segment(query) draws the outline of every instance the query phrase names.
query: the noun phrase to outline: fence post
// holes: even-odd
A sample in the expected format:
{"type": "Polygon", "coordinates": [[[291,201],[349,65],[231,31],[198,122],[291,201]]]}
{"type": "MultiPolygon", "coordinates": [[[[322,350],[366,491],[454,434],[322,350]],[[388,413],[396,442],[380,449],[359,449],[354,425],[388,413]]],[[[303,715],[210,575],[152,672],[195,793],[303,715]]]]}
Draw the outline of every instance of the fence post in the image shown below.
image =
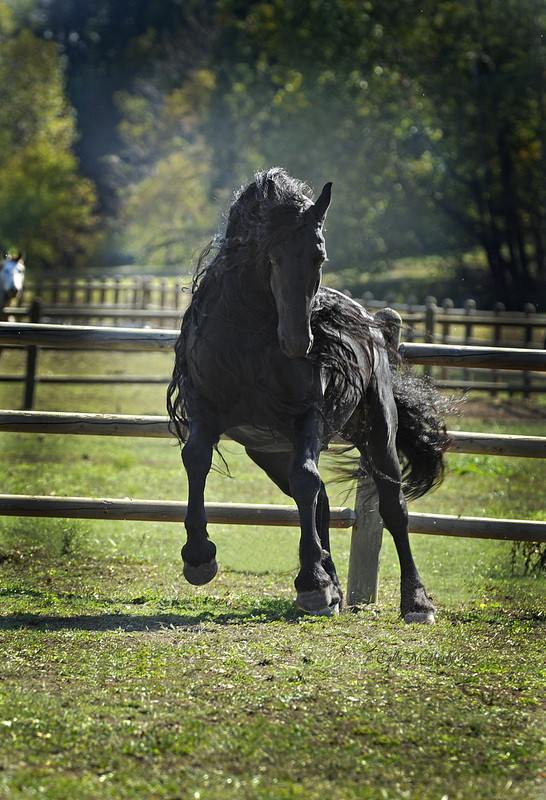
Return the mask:
{"type": "Polygon", "coordinates": [[[148,278],[144,278],[142,286],[142,309],[147,309],[151,302],[152,290],[152,281],[148,278]]]}
{"type": "MultiPolygon", "coordinates": [[[[451,323],[447,317],[452,309],[454,308],[454,302],[449,298],[445,298],[442,302],[442,308],[446,319],[443,320],[441,328],[442,343],[448,343],[451,323]]],[[[447,368],[442,366],[440,376],[443,381],[447,378],[447,368]]]]}
{"type": "Polygon", "coordinates": [[[67,301],[69,305],[74,305],[76,302],[76,279],[73,277],[71,277],[68,282],[68,294],[67,301]]]}
{"type": "MultiPolygon", "coordinates": [[[[383,529],[383,522],[379,512],[379,500],[375,483],[370,474],[358,480],[355,502],[356,520],[352,530],[349,561],[347,595],[347,605],[377,603],[378,592],[379,568],[383,529]]],[[[374,315],[375,319],[384,324],[384,334],[388,343],[394,350],[398,350],[402,320],[396,311],[387,308],[379,311],[374,315]]]]}
{"type": "MultiPolygon", "coordinates": [[[[464,328],[464,345],[470,345],[473,331],[473,326],[471,321],[466,321],[464,328]]],[[[470,318],[475,313],[476,307],[476,302],[472,299],[467,299],[464,304],[465,314],[470,318]]],[[[465,368],[463,371],[463,381],[469,381],[469,370],[465,368]]]]}
{"type": "Polygon", "coordinates": [[[113,302],[114,305],[116,306],[120,304],[120,276],[116,275],[114,278],[113,302]]]}
{"type": "Polygon", "coordinates": [[[53,279],[51,286],[51,304],[54,305],[58,303],[59,297],[59,279],[56,275],[53,279]]]}
{"type": "MultiPolygon", "coordinates": [[[[434,343],[434,334],[437,308],[436,305],[436,298],[432,296],[427,296],[425,300],[426,309],[425,312],[425,343],[434,343]]],[[[426,366],[423,371],[424,375],[431,376],[431,367],[426,366]]]]}
{"type": "Polygon", "coordinates": [[[174,297],[173,308],[177,310],[181,309],[183,304],[182,303],[182,290],[183,292],[181,281],[177,280],[174,287],[174,297]]]}
{"type": "MultiPolygon", "coordinates": [[[[523,382],[524,390],[523,395],[527,400],[531,395],[531,385],[532,381],[530,372],[523,372],[523,382]]],[[[533,326],[528,324],[525,328],[525,342],[524,347],[529,349],[533,347],[533,326]]],[[[524,309],[526,316],[529,317],[536,313],[536,308],[534,304],[530,303],[526,303],[524,309]]]]}
{"type": "MultiPolygon", "coordinates": [[[[499,322],[495,321],[493,324],[493,328],[492,345],[496,347],[501,346],[502,336],[502,327],[500,321],[502,313],[506,310],[503,302],[496,302],[494,305],[494,313],[499,322]]],[[[497,383],[499,378],[498,370],[493,369],[491,373],[493,382],[497,383]]],[[[495,396],[497,395],[497,390],[492,390],[490,395],[495,396]]]]}
{"type": "MultiPolygon", "coordinates": [[[[414,339],[415,323],[412,319],[407,323],[405,327],[405,340],[412,343],[414,339]]],[[[414,307],[417,302],[417,298],[413,294],[409,296],[407,302],[408,307],[407,310],[409,315],[414,314],[414,307]]]]}
{"type": "MultiPolygon", "coordinates": [[[[27,351],[25,381],[24,389],[23,410],[32,410],[34,401],[35,387],[35,382],[38,348],[35,346],[28,346],[27,351]]],[[[30,323],[39,323],[41,316],[41,303],[39,299],[33,299],[30,306],[29,319],[30,323]]]]}

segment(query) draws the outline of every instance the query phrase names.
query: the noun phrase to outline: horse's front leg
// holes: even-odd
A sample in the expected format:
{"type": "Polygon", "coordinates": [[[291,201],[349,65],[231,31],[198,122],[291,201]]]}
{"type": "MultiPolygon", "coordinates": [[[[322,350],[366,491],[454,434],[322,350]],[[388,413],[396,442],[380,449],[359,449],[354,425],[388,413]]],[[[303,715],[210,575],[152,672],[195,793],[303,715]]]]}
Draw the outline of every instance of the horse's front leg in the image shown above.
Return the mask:
{"type": "Polygon", "coordinates": [[[295,580],[297,594],[296,603],[304,611],[314,614],[332,614],[338,610],[340,599],[339,593],[332,579],[325,569],[322,562],[330,555],[323,550],[316,524],[318,499],[321,488],[321,481],[317,465],[320,451],[320,422],[316,412],[311,412],[297,420],[293,462],[289,479],[290,492],[297,504],[299,512],[301,531],[299,554],[300,558],[300,570],[295,580]]]}
{"type": "Polygon", "coordinates": [[[216,546],[208,537],[204,498],[206,479],[211,468],[214,443],[218,442],[218,437],[214,436],[206,425],[197,421],[191,421],[189,435],[182,451],[182,458],[188,477],[188,502],[185,523],[187,534],[187,541],[181,551],[183,562],[183,573],[187,581],[195,585],[202,585],[211,581],[217,573],[216,546]]]}

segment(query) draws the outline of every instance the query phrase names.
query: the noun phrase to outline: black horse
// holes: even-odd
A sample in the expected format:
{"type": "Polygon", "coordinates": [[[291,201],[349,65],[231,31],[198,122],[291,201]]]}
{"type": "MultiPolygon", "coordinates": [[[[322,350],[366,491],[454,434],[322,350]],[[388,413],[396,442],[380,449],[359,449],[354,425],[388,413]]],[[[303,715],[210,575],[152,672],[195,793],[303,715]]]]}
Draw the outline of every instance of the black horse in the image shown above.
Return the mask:
{"type": "Polygon", "coordinates": [[[331,289],[320,288],[322,266],[326,259],[323,225],[331,196],[331,183],[327,183],[314,204],[306,186],[277,168],[256,174],[255,180],[237,195],[230,209],[225,235],[203,254],[194,280],[191,303],[183,319],[167,401],[168,412],[183,446],[182,457],[188,476],[187,541],[182,550],[185,578],[197,586],[208,582],[217,574],[216,547],[208,536],[203,493],[214,450],[222,432],[244,445],[248,455],[298,505],[301,527],[300,570],[295,580],[298,607],[310,613],[334,613],[342,601],[342,592],[330,552],[328,496],[318,470],[319,455],[335,434],[360,450],[360,465],[372,474],[378,490],[381,517],[394,538],[401,566],[401,612],[406,621],[433,622],[434,608],[424,588],[410,550],[405,496],[419,497],[441,479],[447,438],[437,410],[433,391],[420,380],[392,369],[393,359],[380,326],[359,304],[331,289]]]}

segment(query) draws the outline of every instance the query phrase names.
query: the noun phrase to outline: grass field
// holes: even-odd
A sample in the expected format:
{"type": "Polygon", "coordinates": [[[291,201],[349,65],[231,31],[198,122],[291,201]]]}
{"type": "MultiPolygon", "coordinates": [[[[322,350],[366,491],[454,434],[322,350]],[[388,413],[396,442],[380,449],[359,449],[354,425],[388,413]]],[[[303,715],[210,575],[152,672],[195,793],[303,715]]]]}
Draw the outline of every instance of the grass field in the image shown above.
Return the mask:
{"type": "MultiPolygon", "coordinates": [[[[303,618],[293,607],[293,579],[297,570],[297,531],[210,526],[219,549],[220,573],[209,587],[193,588],[182,581],[179,557],[181,526],[144,523],[0,518],[0,653],[0,798],[291,798],[456,800],[543,797],[541,738],[544,734],[544,583],[539,579],[511,573],[509,543],[413,535],[414,553],[439,610],[437,626],[405,626],[398,618],[398,570],[392,545],[386,534],[378,606],[330,619],[303,618]]],[[[2,492],[180,499],[186,495],[177,447],[165,440],[1,434],[2,492]]],[[[546,461],[452,455],[444,486],[411,507],[427,511],[545,519],[546,461]]],[[[163,414],[163,390],[159,387],[60,387],[39,386],[38,409],[163,414]]],[[[527,403],[468,404],[465,416],[450,421],[451,428],[544,434],[544,409],[527,403]]],[[[246,460],[234,443],[224,446],[235,479],[212,473],[207,497],[217,501],[285,502],[285,498],[246,460]]],[[[119,372],[169,374],[170,357],[48,353],[40,354],[42,372],[119,372]]],[[[332,550],[345,580],[349,541],[347,532],[334,532],[332,550]]],[[[0,384],[0,406],[19,407],[21,386],[0,384]]],[[[20,370],[21,353],[4,351],[0,365],[7,373],[20,370]]],[[[334,488],[333,503],[345,504],[346,498],[334,488]]]]}

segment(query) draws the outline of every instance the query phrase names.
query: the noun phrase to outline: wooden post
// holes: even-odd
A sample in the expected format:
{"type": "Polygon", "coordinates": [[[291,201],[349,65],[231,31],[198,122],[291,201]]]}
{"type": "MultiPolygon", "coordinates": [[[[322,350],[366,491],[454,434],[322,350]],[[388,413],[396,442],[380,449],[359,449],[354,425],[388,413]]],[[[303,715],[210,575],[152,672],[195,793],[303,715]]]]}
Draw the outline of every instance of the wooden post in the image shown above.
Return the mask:
{"type": "MultiPolygon", "coordinates": [[[[355,503],[356,518],[352,531],[349,561],[347,596],[348,605],[376,603],[378,594],[379,568],[383,529],[383,522],[379,512],[379,500],[375,482],[370,474],[358,480],[355,503]]],[[[375,319],[384,324],[384,337],[395,353],[398,349],[402,320],[400,315],[392,309],[382,309],[375,314],[375,319]]]]}
{"type": "Polygon", "coordinates": [[[168,294],[168,282],[167,278],[162,278],[160,281],[160,300],[159,304],[161,309],[167,308],[168,306],[167,298],[168,294]]]}
{"type": "MultiPolygon", "coordinates": [[[[415,323],[411,320],[406,326],[406,331],[405,340],[412,342],[414,339],[415,323]]],[[[412,315],[414,311],[414,307],[417,303],[417,299],[415,295],[410,295],[408,298],[408,313],[412,315]]]]}
{"type": "MultiPolygon", "coordinates": [[[[531,374],[528,372],[523,372],[523,384],[524,390],[523,395],[527,400],[531,395],[531,374]]],[[[533,345],[533,326],[528,324],[525,328],[525,340],[524,347],[530,349],[533,345]]],[[[536,308],[534,304],[530,303],[526,303],[524,309],[526,316],[530,317],[536,313],[536,308]]]]}
{"type": "MultiPolygon", "coordinates": [[[[35,346],[28,346],[27,353],[25,379],[23,405],[23,410],[30,410],[33,408],[35,389],[35,381],[37,360],[38,348],[35,346]]],[[[33,299],[31,304],[29,316],[31,323],[39,323],[41,315],[41,304],[39,299],[33,299]]]]}
{"type": "Polygon", "coordinates": [[[182,286],[181,282],[177,280],[174,286],[174,301],[172,305],[174,309],[178,310],[182,308],[182,286]]]}
{"type": "MultiPolygon", "coordinates": [[[[436,298],[432,296],[428,296],[425,300],[426,307],[425,314],[425,343],[434,343],[434,334],[436,314],[437,309],[436,306],[436,298]]],[[[424,375],[431,376],[431,367],[424,367],[424,375]]]]}
{"type": "Polygon", "coordinates": [[[114,279],[113,305],[118,306],[120,302],[120,276],[116,275],[114,279]]]}
{"type": "MultiPolygon", "coordinates": [[[[492,338],[492,345],[496,347],[501,346],[502,338],[502,326],[500,321],[503,313],[505,310],[505,305],[501,302],[496,302],[494,305],[494,311],[495,317],[499,319],[493,323],[492,338]]],[[[492,382],[497,383],[499,379],[498,370],[492,370],[491,373],[492,382]]],[[[493,390],[490,395],[497,396],[497,390],[493,390]]]]}
{"type": "Polygon", "coordinates": [[[32,299],[42,298],[43,278],[40,276],[35,283],[32,284],[32,291],[31,295],[32,299]]]}
{"type": "MultiPolygon", "coordinates": [[[[464,330],[464,344],[469,346],[473,331],[473,323],[469,321],[465,323],[464,330]]],[[[472,299],[467,299],[464,304],[465,313],[469,318],[475,313],[476,307],[476,302],[472,299]]],[[[471,378],[468,369],[463,369],[463,380],[467,381],[471,378]]]]}
{"type": "MultiPolygon", "coordinates": [[[[445,319],[442,323],[442,337],[441,339],[442,343],[448,343],[451,322],[450,324],[449,319],[445,319]]],[[[443,313],[447,317],[452,309],[454,308],[454,302],[449,298],[445,298],[442,303],[443,313]]],[[[442,366],[440,374],[441,379],[445,380],[447,377],[447,368],[442,366]]]]}

